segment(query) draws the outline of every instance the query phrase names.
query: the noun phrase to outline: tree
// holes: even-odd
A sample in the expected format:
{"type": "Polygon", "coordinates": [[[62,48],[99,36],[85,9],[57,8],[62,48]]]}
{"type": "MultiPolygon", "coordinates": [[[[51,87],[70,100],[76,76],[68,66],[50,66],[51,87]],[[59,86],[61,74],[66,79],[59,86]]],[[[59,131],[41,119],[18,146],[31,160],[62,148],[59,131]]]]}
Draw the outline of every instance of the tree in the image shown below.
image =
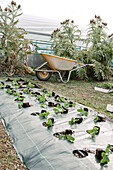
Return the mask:
{"type": "Polygon", "coordinates": [[[32,43],[28,40],[24,38],[24,36],[26,33],[24,29],[16,27],[16,26],[19,21],[18,17],[22,15],[21,9],[21,5],[17,5],[16,2],[12,1],[3,11],[1,7],[0,8],[0,32],[2,36],[0,42],[1,40],[1,47],[4,53],[4,55],[3,59],[2,64],[7,65],[8,68],[9,66],[9,70],[8,75],[13,75],[14,73],[15,64],[16,66],[18,63],[18,61],[22,61],[23,60],[25,66],[27,66],[26,61],[28,57],[28,53],[29,55],[31,52],[30,43],[32,43]]]}

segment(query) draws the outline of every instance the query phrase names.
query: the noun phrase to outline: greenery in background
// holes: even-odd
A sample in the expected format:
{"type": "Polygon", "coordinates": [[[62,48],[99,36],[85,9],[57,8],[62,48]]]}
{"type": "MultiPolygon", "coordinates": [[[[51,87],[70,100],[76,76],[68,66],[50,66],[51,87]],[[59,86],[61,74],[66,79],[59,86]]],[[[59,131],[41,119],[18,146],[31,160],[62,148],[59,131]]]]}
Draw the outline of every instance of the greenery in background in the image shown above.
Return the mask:
{"type": "Polygon", "coordinates": [[[30,45],[29,47],[30,41],[24,38],[24,34],[26,34],[25,30],[17,27],[17,23],[19,22],[18,17],[22,15],[21,9],[21,5],[17,5],[16,2],[12,1],[4,10],[0,7],[0,31],[2,35],[1,39],[0,40],[1,47],[3,51],[4,55],[3,54],[3,59],[2,64],[9,66],[9,70],[8,74],[11,75],[13,75],[14,74],[15,66],[18,65],[18,59],[19,61],[23,60],[24,64],[24,65],[27,71],[27,65],[26,61],[28,56],[31,52],[30,45]]]}
{"type": "Polygon", "coordinates": [[[73,19],[72,21],[68,20],[64,20],[66,21],[60,23],[61,25],[60,29],[58,29],[54,30],[51,36],[52,45],[51,47],[53,48],[55,55],[62,56],[60,57],[65,57],[73,59],[75,59],[77,56],[78,51],[76,47],[77,47],[76,42],[80,40],[80,36],[81,32],[78,28],[76,24],[75,26],[73,19]]]}
{"type": "Polygon", "coordinates": [[[113,56],[113,35],[112,33],[109,37],[106,32],[105,32],[107,28],[107,23],[102,21],[102,19],[98,16],[95,15],[95,21],[94,19],[90,20],[89,28],[87,33],[87,37],[85,41],[87,48],[88,49],[80,51],[79,55],[79,59],[84,63],[94,63],[95,65],[95,67],[90,67],[84,68],[80,70],[77,70],[77,74],[79,78],[82,77],[82,79],[90,77],[96,78],[98,80],[108,80],[111,72],[110,71],[110,66],[111,60],[113,56]]]}
{"type": "Polygon", "coordinates": [[[113,83],[108,82],[104,82],[100,85],[99,86],[99,87],[107,89],[113,89],[113,83]]]}

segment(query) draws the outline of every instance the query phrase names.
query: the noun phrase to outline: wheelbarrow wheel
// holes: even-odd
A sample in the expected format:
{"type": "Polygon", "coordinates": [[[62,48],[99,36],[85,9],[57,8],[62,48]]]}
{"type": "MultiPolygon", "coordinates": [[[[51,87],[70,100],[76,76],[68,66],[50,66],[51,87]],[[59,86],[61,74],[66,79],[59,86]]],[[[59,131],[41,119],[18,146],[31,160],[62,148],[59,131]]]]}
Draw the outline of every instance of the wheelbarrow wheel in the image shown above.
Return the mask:
{"type": "Polygon", "coordinates": [[[46,71],[36,71],[36,75],[39,80],[44,81],[48,81],[46,80],[50,79],[52,73],[51,72],[47,72],[46,70],[51,70],[50,69],[48,66],[44,66],[40,69],[43,70],[44,70],[46,71]]]}

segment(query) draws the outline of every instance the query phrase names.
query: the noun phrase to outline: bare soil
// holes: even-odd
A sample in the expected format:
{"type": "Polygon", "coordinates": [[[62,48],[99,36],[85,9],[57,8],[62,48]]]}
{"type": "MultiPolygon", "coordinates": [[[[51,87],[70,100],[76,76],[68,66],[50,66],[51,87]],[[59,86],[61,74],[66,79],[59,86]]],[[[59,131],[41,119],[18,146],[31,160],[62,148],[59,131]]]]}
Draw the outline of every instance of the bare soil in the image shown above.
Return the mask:
{"type": "Polygon", "coordinates": [[[13,146],[10,138],[6,132],[2,123],[1,118],[0,120],[0,170],[24,170],[26,169],[19,158],[13,146]]]}

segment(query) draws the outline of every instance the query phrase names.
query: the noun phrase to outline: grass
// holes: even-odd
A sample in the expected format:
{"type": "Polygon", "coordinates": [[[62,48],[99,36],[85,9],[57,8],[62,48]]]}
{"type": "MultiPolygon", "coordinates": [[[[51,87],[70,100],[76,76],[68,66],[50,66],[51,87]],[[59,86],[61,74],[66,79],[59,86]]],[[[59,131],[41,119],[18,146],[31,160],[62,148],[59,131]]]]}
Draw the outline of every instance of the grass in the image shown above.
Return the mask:
{"type": "MultiPolygon", "coordinates": [[[[88,82],[89,81],[72,80],[68,83],[66,84],[57,82],[51,79],[51,80],[44,82],[39,81],[39,84],[43,87],[53,91],[61,94],[77,102],[92,108],[93,109],[113,119],[113,113],[108,112],[106,109],[107,104],[113,104],[113,93],[109,93],[107,94],[100,92],[95,91],[94,88],[97,83],[96,81],[88,82]]],[[[98,82],[98,84],[101,84],[103,82],[98,82]]],[[[113,80],[110,81],[113,83],[113,80]]]]}

